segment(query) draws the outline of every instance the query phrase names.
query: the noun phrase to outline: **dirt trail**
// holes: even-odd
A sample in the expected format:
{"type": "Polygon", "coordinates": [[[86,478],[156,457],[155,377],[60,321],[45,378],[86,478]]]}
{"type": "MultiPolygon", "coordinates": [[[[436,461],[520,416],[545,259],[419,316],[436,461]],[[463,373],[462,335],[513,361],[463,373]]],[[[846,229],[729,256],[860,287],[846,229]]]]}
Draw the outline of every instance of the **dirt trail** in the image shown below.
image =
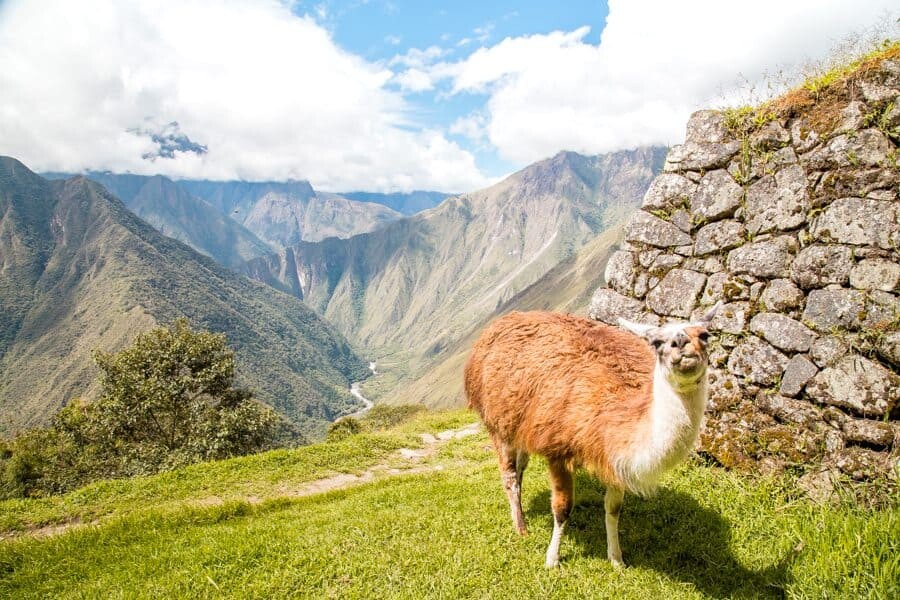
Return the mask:
{"type": "MultiPolygon", "coordinates": [[[[424,433],[418,434],[425,446],[421,448],[400,448],[392,457],[394,461],[373,465],[358,475],[346,473],[342,473],[304,483],[299,486],[284,487],[278,488],[278,493],[265,499],[253,496],[242,499],[252,504],[257,504],[267,499],[288,497],[292,498],[303,497],[351,487],[386,477],[444,470],[445,464],[419,464],[436,453],[440,446],[450,440],[464,438],[479,432],[480,426],[477,422],[458,429],[443,431],[435,435],[424,433]],[[398,463],[397,458],[402,459],[398,463]]],[[[199,502],[205,505],[211,505],[225,502],[217,497],[210,497],[199,502]]]]}
{"type": "MultiPolygon", "coordinates": [[[[185,500],[184,506],[204,507],[221,505],[227,502],[242,501],[254,505],[277,498],[299,498],[357,486],[380,479],[402,475],[439,471],[443,470],[446,465],[440,463],[422,464],[429,458],[435,455],[441,446],[450,440],[463,438],[480,432],[480,423],[474,423],[458,429],[443,431],[437,434],[423,433],[419,434],[424,446],[420,448],[401,448],[386,461],[372,466],[359,474],[341,473],[296,485],[276,487],[273,494],[262,497],[255,495],[222,498],[217,495],[195,500],[185,500]]],[[[81,517],[76,517],[71,520],[17,532],[7,532],[0,535],[0,540],[24,537],[42,538],[58,535],[77,527],[96,525],[115,514],[110,516],[88,522],[82,521],[81,517]]]]}

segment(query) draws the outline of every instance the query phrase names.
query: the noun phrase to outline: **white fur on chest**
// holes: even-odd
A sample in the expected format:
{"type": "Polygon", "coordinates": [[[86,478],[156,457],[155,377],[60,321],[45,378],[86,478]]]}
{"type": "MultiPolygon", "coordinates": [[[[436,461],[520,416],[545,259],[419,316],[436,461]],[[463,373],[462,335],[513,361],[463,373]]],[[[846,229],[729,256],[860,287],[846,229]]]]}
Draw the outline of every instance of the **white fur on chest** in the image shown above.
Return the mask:
{"type": "Polygon", "coordinates": [[[644,424],[636,430],[636,437],[632,443],[630,455],[620,456],[616,461],[616,470],[631,491],[644,495],[654,492],[661,475],[684,459],[690,452],[696,441],[706,402],[707,380],[705,372],[697,383],[686,382],[686,386],[679,388],[673,387],[663,368],[658,363],[654,371],[652,403],[644,424]]]}

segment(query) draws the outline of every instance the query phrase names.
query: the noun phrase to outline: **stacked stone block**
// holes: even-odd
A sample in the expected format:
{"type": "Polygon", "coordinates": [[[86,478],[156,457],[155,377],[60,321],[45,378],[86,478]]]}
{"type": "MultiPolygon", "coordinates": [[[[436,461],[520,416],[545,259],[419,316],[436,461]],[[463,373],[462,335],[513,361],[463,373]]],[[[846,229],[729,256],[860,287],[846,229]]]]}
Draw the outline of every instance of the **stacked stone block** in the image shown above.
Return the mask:
{"type": "Polygon", "coordinates": [[[862,480],[896,472],[900,450],[900,229],[898,150],[900,135],[900,62],[887,60],[854,87],[829,128],[812,124],[804,114],[769,118],[751,130],[735,128],[729,113],[706,110],[691,115],[684,144],[671,148],[662,174],[653,181],[639,209],[625,227],[625,241],[606,264],[606,287],[597,290],[591,304],[591,317],[614,325],[619,317],[651,323],[695,318],[718,300],[726,303],[713,324],[710,402],[700,448],[726,466],[778,469],[788,465],[820,464],[827,470],[862,480]]]}

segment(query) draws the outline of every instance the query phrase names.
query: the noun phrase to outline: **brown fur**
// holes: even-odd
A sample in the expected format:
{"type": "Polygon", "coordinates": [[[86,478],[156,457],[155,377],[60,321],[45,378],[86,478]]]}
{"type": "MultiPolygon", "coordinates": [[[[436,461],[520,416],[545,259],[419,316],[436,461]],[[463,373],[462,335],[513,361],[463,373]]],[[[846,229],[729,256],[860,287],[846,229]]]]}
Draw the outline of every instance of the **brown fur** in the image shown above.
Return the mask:
{"type": "Polygon", "coordinates": [[[541,454],[553,464],[565,465],[564,469],[551,469],[553,487],[560,487],[560,509],[571,505],[571,479],[567,482],[561,473],[581,463],[608,484],[621,488],[628,487],[617,475],[612,463],[614,456],[628,452],[637,428],[643,426],[651,403],[651,383],[656,358],[648,344],[636,336],[609,326],[572,316],[543,312],[513,312],[497,320],[486,328],[474,346],[465,368],[465,386],[469,406],[479,412],[497,447],[498,443],[509,449],[541,454]]]}

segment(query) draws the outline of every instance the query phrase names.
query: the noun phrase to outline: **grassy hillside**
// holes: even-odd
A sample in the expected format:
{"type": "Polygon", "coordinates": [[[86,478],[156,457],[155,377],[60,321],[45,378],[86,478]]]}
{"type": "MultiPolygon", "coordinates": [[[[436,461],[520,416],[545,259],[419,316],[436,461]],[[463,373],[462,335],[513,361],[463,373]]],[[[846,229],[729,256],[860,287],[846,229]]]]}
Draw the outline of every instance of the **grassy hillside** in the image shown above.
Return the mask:
{"type": "Polygon", "coordinates": [[[357,403],[348,392],[350,380],[366,376],[365,366],[342,337],[298,300],[239,276],[176,241],[156,232],[98,185],[83,178],[51,182],[39,177],[13,158],[0,158],[0,433],[46,422],[58,408],[76,396],[92,396],[96,372],[89,354],[96,348],[114,351],[130,341],[137,332],[185,315],[194,325],[225,334],[237,353],[239,384],[255,389],[258,396],[309,431],[321,431],[327,421],[350,410],[357,403]]]}
{"type": "Polygon", "coordinates": [[[575,506],[563,545],[561,569],[544,570],[542,557],[552,529],[545,463],[535,459],[525,477],[523,501],[531,533],[522,539],[513,532],[494,459],[484,433],[447,441],[424,441],[415,433],[457,429],[474,419],[470,413],[429,413],[388,431],[353,436],[342,441],[195,466],[158,476],[92,485],[57,499],[0,502],[0,523],[6,531],[0,545],[0,596],[22,598],[67,597],[388,597],[411,598],[469,597],[764,598],[896,598],[899,580],[900,505],[868,510],[843,501],[823,507],[796,495],[789,480],[734,474],[695,460],[667,476],[659,493],[649,500],[627,496],[621,519],[621,535],[627,570],[616,573],[606,560],[601,485],[583,474],[577,477],[575,506]],[[30,526],[69,522],[67,526],[28,531],[30,526]],[[326,481],[349,487],[321,493],[326,481]]]}

